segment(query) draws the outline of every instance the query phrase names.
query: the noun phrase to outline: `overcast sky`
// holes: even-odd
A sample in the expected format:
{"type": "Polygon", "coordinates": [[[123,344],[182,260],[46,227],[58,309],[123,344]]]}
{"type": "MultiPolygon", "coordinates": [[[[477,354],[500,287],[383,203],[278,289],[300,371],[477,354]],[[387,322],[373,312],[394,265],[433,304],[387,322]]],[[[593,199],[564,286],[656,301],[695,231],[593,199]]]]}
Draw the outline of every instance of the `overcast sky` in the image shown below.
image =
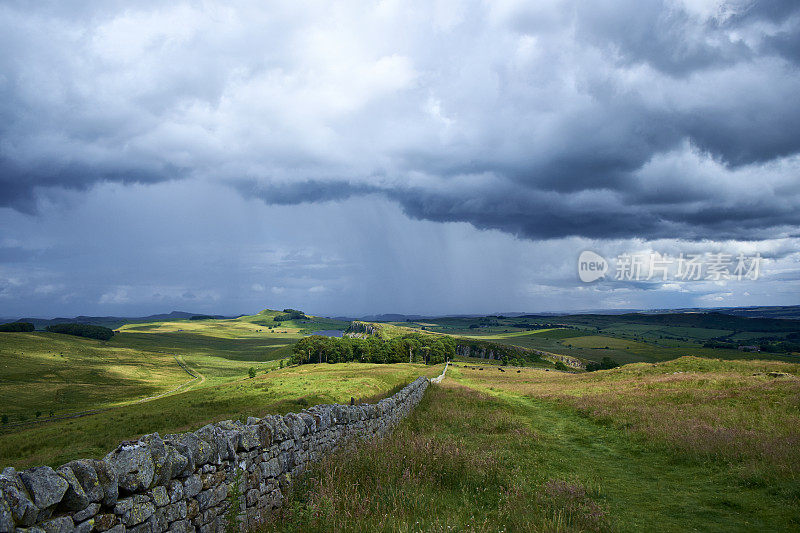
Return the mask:
{"type": "Polygon", "coordinates": [[[300,2],[33,2],[5,0],[0,7],[0,317],[95,314],[136,315],[179,310],[233,314],[289,306],[328,316],[390,312],[430,314],[630,308],[800,304],[800,3],[795,0],[467,1],[300,2]],[[578,281],[577,257],[585,249],[612,259],[620,254],[759,253],[764,259],[758,280],[578,281]]]}

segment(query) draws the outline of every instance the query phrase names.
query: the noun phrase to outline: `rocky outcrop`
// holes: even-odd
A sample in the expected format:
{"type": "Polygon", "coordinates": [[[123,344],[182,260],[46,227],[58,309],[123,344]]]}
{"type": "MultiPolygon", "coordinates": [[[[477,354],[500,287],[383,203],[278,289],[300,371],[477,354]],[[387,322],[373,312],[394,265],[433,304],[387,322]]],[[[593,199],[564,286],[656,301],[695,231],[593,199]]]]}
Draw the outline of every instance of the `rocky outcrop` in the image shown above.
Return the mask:
{"type": "Polygon", "coordinates": [[[566,355],[536,350],[543,359],[553,362],[560,362],[569,367],[580,370],[585,370],[586,366],[586,362],[576,358],[566,355]]]}
{"type": "Polygon", "coordinates": [[[482,345],[461,344],[457,344],[456,349],[456,355],[464,357],[471,357],[485,359],[502,359],[503,353],[496,349],[488,346],[482,345]]]}
{"type": "Polygon", "coordinates": [[[391,397],[369,405],[318,405],[300,413],[260,418],[248,418],[247,422],[225,421],[208,425],[194,432],[172,435],[151,434],[134,441],[122,443],[102,460],[75,460],[55,470],[49,467],[36,467],[20,472],[8,467],[0,475],[0,533],[16,532],[24,528],[32,532],[104,531],[141,533],[223,531],[230,505],[237,504],[238,529],[256,528],[272,509],[280,506],[291,480],[323,455],[349,444],[385,435],[418,404],[429,383],[428,378],[420,377],[391,397]],[[238,484],[239,498],[231,498],[232,488],[238,484]]]}
{"type": "Polygon", "coordinates": [[[365,338],[369,336],[381,336],[381,329],[379,325],[373,323],[358,321],[353,321],[345,332],[346,336],[361,338],[365,338]]]}
{"type": "Polygon", "coordinates": [[[554,363],[559,361],[572,368],[581,370],[585,369],[586,363],[580,359],[565,355],[559,354],[528,348],[500,344],[487,341],[473,340],[459,340],[456,346],[456,354],[463,357],[471,357],[483,359],[491,359],[500,360],[505,357],[514,358],[519,358],[530,361],[533,356],[538,359],[552,362],[554,363]]]}

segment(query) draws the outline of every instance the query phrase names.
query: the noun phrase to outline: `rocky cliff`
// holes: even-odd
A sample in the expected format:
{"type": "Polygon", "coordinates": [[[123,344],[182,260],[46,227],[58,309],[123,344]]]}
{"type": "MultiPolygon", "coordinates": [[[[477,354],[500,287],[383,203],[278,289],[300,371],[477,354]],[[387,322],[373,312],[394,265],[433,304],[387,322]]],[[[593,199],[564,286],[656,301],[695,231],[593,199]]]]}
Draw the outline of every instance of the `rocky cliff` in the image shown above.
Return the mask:
{"type": "Polygon", "coordinates": [[[374,336],[381,337],[381,330],[379,325],[373,323],[358,321],[353,321],[345,332],[346,336],[361,338],[365,338],[369,336],[374,336]]]}
{"type": "Polygon", "coordinates": [[[500,360],[505,357],[514,358],[521,358],[528,361],[539,359],[549,361],[554,363],[559,361],[572,368],[579,369],[585,369],[585,362],[577,358],[561,354],[557,354],[535,349],[506,345],[487,341],[475,340],[458,339],[456,350],[457,355],[464,357],[472,357],[484,359],[491,359],[500,360]]]}

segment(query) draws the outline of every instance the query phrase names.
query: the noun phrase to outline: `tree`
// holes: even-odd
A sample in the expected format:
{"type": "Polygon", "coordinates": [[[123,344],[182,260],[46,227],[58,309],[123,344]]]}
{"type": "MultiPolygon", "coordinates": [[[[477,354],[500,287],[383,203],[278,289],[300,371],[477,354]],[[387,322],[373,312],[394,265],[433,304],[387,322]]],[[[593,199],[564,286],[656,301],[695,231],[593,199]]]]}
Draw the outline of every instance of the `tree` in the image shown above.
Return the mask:
{"type": "Polygon", "coordinates": [[[276,315],[273,319],[275,322],[279,322],[291,320],[304,320],[309,318],[301,311],[292,309],[284,309],[284,314],[280,315],[276,315]]]}
{"type": "Polygon", "coordinates": [[[601,368],[604,369],[610,369],[615,368],[619,366],[619,364],[607,356],[606,356],[602,358],[601,363],[601,368]]]}
{"type": "Polygon", "coordinates": [[[13,322],[0,325],[0,332],[31,332],[35,329],[33,323],[23,322],[13,322]]]}
{"type": "Polygon", "coordinates": [[[0,417],[0,421],[1,420],[3,425],[4,425],[8,424],[9,420],[9,418],[7,414],[4,414],[0,417]]]}
{"type": "Polygon", "coordinates": [[[100,326],[74,323],[62,323],[49,326],[45,329],[49,332],[102,340],[106,341],[111,339],[114,335],[114,331],[108,328],[100,326]]]}
{"type": "Polygon", "coordinates": [[[594,362],[589,362],[586,366],[586,371],[590,372],[600,370],[611,369],[619,366],[620,365],[609,357],[605,355],[602,359],[600,363],[594,362]]]}
{"type": "Polygon", "coordinates": [[[385,339],[372,336],[366,339],[346,337],[336,338],[314,335],[303,338],[293,345],[291,360],[293,364],[321,363],[323,362],[334,363],[354,361],[373,363],[393,363],[417,361],[421,359],[430,364],[442,363],[455,356],[455,339],[415,333],[389,339],[385,339]]]}
{"type": "Polygon", "coordinates": [[[254,367],[250,367],[248,371],[248,374],[251,379],[255,377],[256,375],[256,371],[254,367]]]}

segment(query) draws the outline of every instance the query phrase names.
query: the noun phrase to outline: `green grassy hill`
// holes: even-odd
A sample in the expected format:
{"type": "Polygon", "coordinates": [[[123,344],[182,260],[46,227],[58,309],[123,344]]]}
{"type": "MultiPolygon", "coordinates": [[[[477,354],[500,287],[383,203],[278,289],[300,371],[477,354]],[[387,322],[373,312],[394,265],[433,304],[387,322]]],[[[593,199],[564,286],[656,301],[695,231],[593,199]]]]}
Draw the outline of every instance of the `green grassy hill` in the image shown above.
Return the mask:
{"type": "Polygon", "coordinates": [[[0,334],[0,367],[3,371],[0,386],[0,412],[10,418],[9,423],[29,421],[52,413],[61,415],[77,411],[120,404],[133,399],[157,394],[174,388],[192,379],[178,364],[173,356],[165,353],[147,352],[122,344],[42,332],[0,334]]]}
{"type": "Polygon", "coordinates": [[[193,333],[207,336],[223,338],[237,338],[275,336],[296,339],[303,335],[317,330],[346,329],[350,323],[332,319],[308,315],[306,319],[281,321],[277,322],[275,318],[285,314],[281,311],[266,309],[254,315],[246,315],[233,319],[218,319],[196,320],[187,319],[128,324],[119,327],[120,332],[170,333],[193,333]]]}
{"type": "MultiPolygon", "coordinates": [[[[257,314],[231,319],[192,320],[188,318],[122,325],[112,339],[103,341],[47,332],[15,333],[0,333],[0,418],[0,459],[19,461],[26,457],[33,464],[51,461],[50,451],[40,455],[30,448],[39,444],[18,445],[25,439],[36,441],[38,433],[63,436],[56,442],[76,441],[75,452],[84,449],[84,432],[95,434],[104,427],[104,421],[127,409],[139,418],[138,427],[148,427],[157,432],[161,421],[170,419],[169,411],[174,405],[169,398],[152,399],[162,395],[206,394],[223,399],[226,394],[205,391],[246,378],[251,367],[259,374],[277,366],[277,360],[290,356],[292,345],[306,334],[319,329],[344,329],[348,323],[310,316],[301,320],[274,322],[280,311],[265,310],[257,314]],[[89,418],[62,420],[101,410],[89,418]],[[161,411],[153,405],[165,405],[161,411]]],[[[109,444],[117,441],[100,431],[98,442],[109,444]]],[[[219,414],[215,408],[205,411],[209,419],[219,414]]]]}

